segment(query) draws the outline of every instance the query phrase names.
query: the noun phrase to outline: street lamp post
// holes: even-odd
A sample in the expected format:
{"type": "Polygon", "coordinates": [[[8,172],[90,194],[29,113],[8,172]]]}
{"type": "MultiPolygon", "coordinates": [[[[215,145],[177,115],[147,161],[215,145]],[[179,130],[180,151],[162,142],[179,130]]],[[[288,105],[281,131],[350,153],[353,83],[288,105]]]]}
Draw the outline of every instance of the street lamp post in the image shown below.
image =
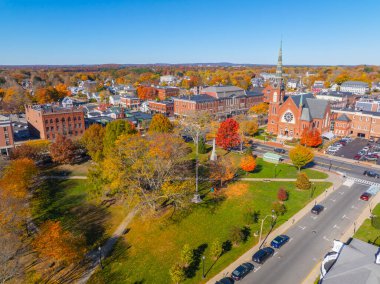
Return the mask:
{"type": "Polygon", "coordinates": [[[274,171],[274,178],[276,178],[277,170],[277,168],[278,164],[275,164],[274,171]]]}
{"type": "Polygon", "coordinates": [[[272,215],[268,215],[266,216],[262,219],[260,232],[259,239],[259,244],[261,248],[261,242],[262,234],[263,226],[264,222],[267,217],[272,217],[272,221],[273,220],[275,216],[274,215],[274,210],[272,210],[272,215]]]}
{"type": "Polygon", "coordinates": [[[103,269],[102,259],[102,255],[101,248],[99,245],[98,249],[99,255],[99,261],[101,269],[103,269]]]}
{"type": "Polygon", "coordinates": [[[202,258],[203,268],[202,278],[205,279],[205,257],[203,254],[202,258]]]}

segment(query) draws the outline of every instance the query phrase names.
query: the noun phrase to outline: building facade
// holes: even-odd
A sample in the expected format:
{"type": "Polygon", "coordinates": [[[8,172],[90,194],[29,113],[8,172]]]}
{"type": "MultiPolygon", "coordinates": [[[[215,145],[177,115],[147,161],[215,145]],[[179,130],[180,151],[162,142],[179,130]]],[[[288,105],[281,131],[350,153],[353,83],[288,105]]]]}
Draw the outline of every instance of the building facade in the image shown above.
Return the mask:
{"type": "Polygon", "coordinates": [[[164,100],[169,99],[169,98],[178,96],[180,92],[180,90],[179,88],[171,87],[158,87],[156,88],[157,92],[157,95],[160,100],[164,100]]]}
{"type": "Polygon", "coordinates": [[[9,155],[10,151],[10,149],[14,148],[14,143],[13,130],[12,123],[10,119],[4,116],[0,115],[0,151],[1,155],[9,155]]]}
{"type": "Polygon", "coordinates": [[[340,91],[345,92],[349,92],[360,95],[363,95],[369,92],[369,88],[368,83],[363,82],[359,81],[348,81],[341,84],[340,91]]]}
{"type": "Polygon", "coordinates": [[[163,114],[168,117],[170,117],[174,115],[174,102],[172,101],[148,101],[148,106],[152,114],[159,113],[163,114]]]}
{"type": "Polygon", "coordinates": [[[138,109],[140,105],[141,101],[138,97],[134,96],[124,96],[120,97],[120,105],[126,108],[131,109],[138,109]]]}
{"type": "Polygon", "coordinates": [[[79,137],[85,132],[84,111],[80,108],[66,108],[50,105],[26,105],[26,118],[30,134],[35,137],[42,139],[53,140],[59,135],[62,135],[71,138],[79,137]]]}

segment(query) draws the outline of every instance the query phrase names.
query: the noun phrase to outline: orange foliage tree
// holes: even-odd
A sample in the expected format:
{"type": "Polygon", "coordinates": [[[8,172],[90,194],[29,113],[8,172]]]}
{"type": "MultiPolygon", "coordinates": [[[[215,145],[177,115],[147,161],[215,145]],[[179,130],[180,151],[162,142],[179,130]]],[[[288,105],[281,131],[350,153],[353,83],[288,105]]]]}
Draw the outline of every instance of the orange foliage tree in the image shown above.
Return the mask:
{"type": "Polygon", "coordinates": [[[72,140],[61,135],[58,135],[55,141],[49,147],[51,156],[53,161],[59,163],[63,164],[66,163],[71,163],[75,160],[74,159],[76,148],[75,144],[72,141],[72,140]]]}
{"type": "Polygon", "coordinates": [[[256,163],[255,158],[251,155],[247,155],[241,158],[240,165],[241,169],[245,171],[246,172],[253,172],[256,167],[256,163]]]}
{"type": "Polygon", "coordinates": [[[54,221],[50,220],[41,225],[39,232],[36,237],[33,241],[32,245],[34,249],[40,256],[49,260],[49,261],[56,262],[62,264],[69,264],[80,259],[83,255],[84,251],[84,243],[82,237],[76,237],[70,232],[63,229],[60,221],[54,221]]]}
{"type": "Polygon", "coordinates": [[[301,136],[300,143],[303,145],[310,147],[316,147],[322,144],[322,138],[320,132],[315,128],[308,128],[310,129],[305,128],[302,133],[301,136]]]}
{"type": "Polygon", "coordinates": [[[149,100],[156,99],[157,97],[157,91],[154,87],[140,86],[137,89],[137,93],[138,97],[142,100],[149,100]]]}
{"type": "Polygon", "coordinates": [[[221,157],[216,161],[211,161],[210,164],[210,178],[214,180],[220,181],[220,186],[222,186],[224,182],[232,180],[235,175],[236,171],[236,168],[233,162],[230,158],[225,157],[221,157]]]}
{"type": "Polygon", "coordinates": [[[5,168],[4,173],[0,181],[0,187],[6,192],[11,195],[15,197],[22,198],[26,196],[28,192],[27,191],[30,186],[37,175],[38,174],[38,170],[34,163],[31,159],[24,158],[11,161],[9,165],[5,168]]]}

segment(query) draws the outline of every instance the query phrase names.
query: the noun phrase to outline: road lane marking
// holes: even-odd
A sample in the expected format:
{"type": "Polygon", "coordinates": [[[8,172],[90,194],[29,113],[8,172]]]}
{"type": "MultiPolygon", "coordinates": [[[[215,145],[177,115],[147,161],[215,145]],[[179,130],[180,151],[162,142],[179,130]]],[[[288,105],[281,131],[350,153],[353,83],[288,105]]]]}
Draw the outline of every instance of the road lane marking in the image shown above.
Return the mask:
{"type": "Polygon", "coordinates": [[[353,209],[358,209],[358,207],[356,207],[353,205],[350,207],[353,209]]]}
{"type": "Polygon", "coordinates": [[[311,216],[312,219],[316,220],[317,218],[317,216],[311,216]]]}
{"type": "Polygon", "coordinates": [[[298,226],[301,230],[305,230],[306,227],[304,226],[305,227],[299,226],[298,226]]]}
{"type": "Polygon", "coordinates": [[[334,228],[340,229],[340,227],[335,224],[333,227],[334,228]]]}
{"type": "Polygon", "coordinates": [[[261,269],[261,266],[260,266],[253,271],[256,272],[261,269]]]}
{"type": "Polygon", "coordinates": [[[349,220],[351,219],[345,215],[344,216],[343,214],[342,219],[346,219],[345,218],[349,220]]]}
{"type": "Polygon", "coordinates": [[[276,251],[273,256],[274,256],[279,253],[276,251]]]}
{"type": "Polygon", "coordinates": [[[329,242],[331,241],[325,236],[323,236],[323,239],[329,242]]]}
{"type": "Polygon", "coordinates": [[[292,238],[290,238],[289,241],[289,243],[294,239],[292,238]]]}
{"type": "Polygon", "coordinates": [[[334,199],[329,199],[333,202],[336,202],[336,200],[334,199]]]}

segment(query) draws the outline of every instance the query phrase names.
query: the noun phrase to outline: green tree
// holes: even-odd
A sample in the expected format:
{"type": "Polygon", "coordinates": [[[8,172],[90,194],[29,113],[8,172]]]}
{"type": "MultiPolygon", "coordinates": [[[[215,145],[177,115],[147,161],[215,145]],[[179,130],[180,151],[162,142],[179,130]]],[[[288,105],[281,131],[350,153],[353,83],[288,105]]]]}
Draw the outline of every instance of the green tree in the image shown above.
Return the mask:
{"type": "Polygon", "coordinates": [[[190,247],[189,244],[185,244],[182,249],[181,254],[181,262],[184,268],[185,267],[189,267],[193,261],[193,257],[194,257],[193,251],[190,247]]]}
{"type": "Polygon", "coordinates": [[[244,233],[241,228],[237,227],[238,226],[233,226],[230,231],[230,238],[231,242],[235,245],[237,245],[244,241],[245,236],[244,233]]]}
{"type": "Polygon", "coordinates": [[[285,205],[282,203],[278,201],[277,201],[272,204],[272,210],[274,210],[274,211],[277,216],[282,215],[284,215],[285,214],[287,210],[285,205]]]}
{"type": "Polygon", "coordinates": [[[297,167],[299,172],[303,166],[304,166],[313,161],[314,157],[312,150],[308,148],[301,145],[297,145],[297,146],[289,151],[289,156],[292,161],[293,165],[297,167]]]}
{"type": "Polygon", "coordinates": [[[207,153],[207,147],[205,141],[206,140],[202,137],[200,138],[199,139],[198,150],[199,154],[203,154],[207,153]]]}
{"type": "Polygon", "coordinates": [[[162,114],[155,114],[152,119],[149,128],[149,132],[164,133],[169,133],[173,131],[173,125],[167,117],[162,114]]]}
{"type": "Polygon", "coordinates": [[[105,131],[103,143],[103,147],[104,154],[106,154],[110,151],[121,134],[133,134],[137,133],[137,132],[134,125],[130,122],[126,120],[116,120],[107,124],[105,131]]]}
{"type": "Polygon", "coordinates": [[[298,189],[307,190],[311,188],[311,183],[308,177],[305,173],[299,173],[297,177],[296,184],[296,186],[298,189]]]}
{"type": "Polygon", "coordinates": [[[221,255],[223,251],[222,244],[219,239],[215,239],[212,243],[210,249],[210,254],[211,258],[215,260],[219,258],[221,255]]]}
{"type": "Polygon", "coordinates": [[[181,264],[181,263],[176,262],[170,269],[169,272],[172,282],[177,284],[183,282],[186,278],[185,272],[181,264]]]}

